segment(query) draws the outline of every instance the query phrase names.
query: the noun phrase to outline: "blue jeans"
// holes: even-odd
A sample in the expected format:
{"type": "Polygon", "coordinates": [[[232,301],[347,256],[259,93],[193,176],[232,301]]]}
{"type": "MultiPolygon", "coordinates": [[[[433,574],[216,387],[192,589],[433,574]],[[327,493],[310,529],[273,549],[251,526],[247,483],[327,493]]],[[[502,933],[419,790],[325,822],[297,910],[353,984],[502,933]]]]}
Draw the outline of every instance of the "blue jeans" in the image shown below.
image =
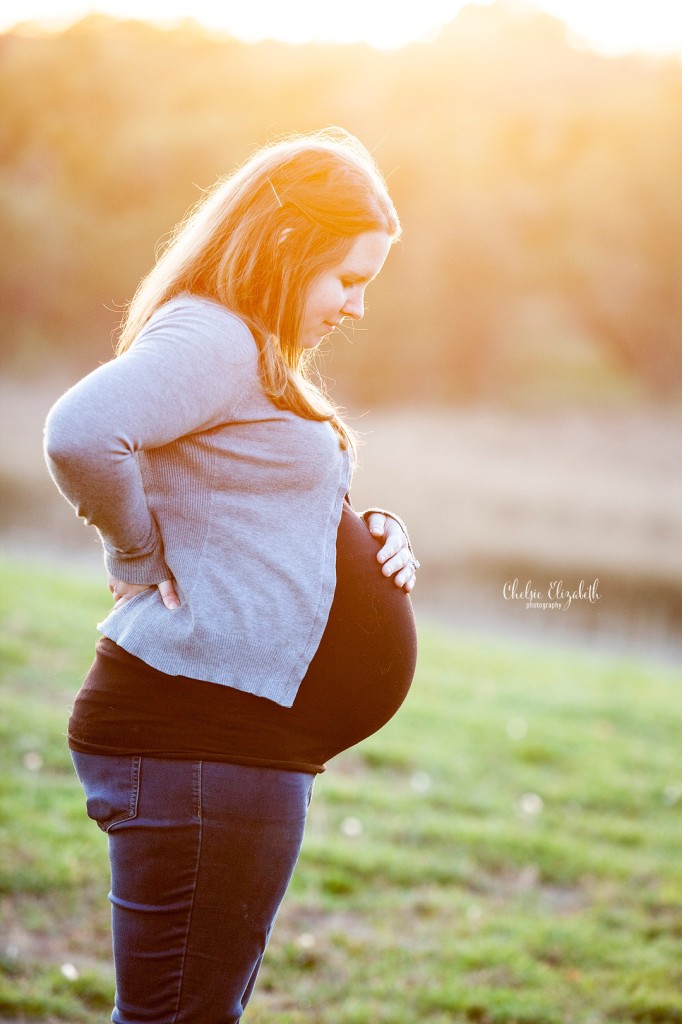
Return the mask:
{"type": "Polygon", "coordinates": [[[142,756],[84,754],[73,751],[73,762],[86,795],[87,812],[108,835],[111,872],[112,931],[117,993],[111,1021],[122,1024],[237,1024],[250,997],[273,922],[291,877],[299,853],[315,776],[307,773],[207,761],[176,760],[142,756]]]}

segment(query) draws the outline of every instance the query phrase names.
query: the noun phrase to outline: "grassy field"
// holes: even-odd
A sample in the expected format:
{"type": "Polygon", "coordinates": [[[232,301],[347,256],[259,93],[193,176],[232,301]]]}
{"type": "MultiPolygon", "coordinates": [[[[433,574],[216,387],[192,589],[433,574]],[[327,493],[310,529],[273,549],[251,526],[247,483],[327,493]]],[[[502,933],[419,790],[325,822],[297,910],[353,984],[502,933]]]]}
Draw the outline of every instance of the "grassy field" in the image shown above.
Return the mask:
{"type": "MultiPolygon", "coordinates": [[[[558,650],[522,650],[440,633],[423,625],[417,678],[405,707],[379,735],[336,759],[318,780],[301,861],[281,913],[245,1024],[451,1024],[625,1024],[629,1022],[682,1022],[682,774],[679,733],[682,704],[682,674],[679,670],[558,650]]],[[[85,816],[64,738],[67,710],[90,659],[97,616],[109,603],[106,590],[87,579],[65,579],[56,571],[9,563],[0,572],[1,662],[0,1021],[97,1022],[108,1020],[112,993],[108,924],[106,839],[85,816]]]]}

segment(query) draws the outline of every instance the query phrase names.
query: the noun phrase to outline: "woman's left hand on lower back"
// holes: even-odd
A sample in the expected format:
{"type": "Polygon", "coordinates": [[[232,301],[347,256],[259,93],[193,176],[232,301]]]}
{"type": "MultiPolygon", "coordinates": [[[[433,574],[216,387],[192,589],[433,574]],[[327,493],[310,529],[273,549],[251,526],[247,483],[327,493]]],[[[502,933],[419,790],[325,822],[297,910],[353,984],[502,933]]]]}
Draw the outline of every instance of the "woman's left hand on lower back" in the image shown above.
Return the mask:
{"type": "Polygon", "coordinates": [[[394,584],[409,593],[413,588],[416,580],[416,571],[419,566],[410,549],[407,536],[397,521],[391,517],[379,512],[373,512],[367,518],[369,530],[374,537],[385,539],[384,543],[377,553],[377,558],[382,566],[382,573],[388,577],[393,576],[394,584]]]}
{"type": "Polygon", "coordinates": [[[157,585],[165,606],[171,611],[181,606],[173,580],[166,580],[157,584],[144,585],[132,584],[120,580],[109,574],[109,589],[115,599],[114,610],[118,608],[140,593],[157,585]]]}

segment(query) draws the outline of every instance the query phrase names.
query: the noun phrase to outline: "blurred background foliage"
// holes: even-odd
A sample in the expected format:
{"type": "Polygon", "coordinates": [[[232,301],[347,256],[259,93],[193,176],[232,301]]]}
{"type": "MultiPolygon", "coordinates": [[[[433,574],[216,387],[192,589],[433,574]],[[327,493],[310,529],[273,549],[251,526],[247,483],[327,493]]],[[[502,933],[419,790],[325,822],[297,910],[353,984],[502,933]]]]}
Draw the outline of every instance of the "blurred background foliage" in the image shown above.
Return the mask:
{"type": "Polygon", "coordinates": [[[383,53],[364,45],[245,43],[208,34],[189,21],[170,30],[93,15],[57,34],[17,29],[0,36],[0,234],[0,303],[4,325],[0,368],[17,376],[60,365],[72,376],[111,356],[112,334],[138,280],[153,262],[155,246],[206,188],[268,138],[337,122],[356,133],[372,149],[386,175],[404,224],[404,237],[369,296],[369,314],[351,346],[340,342],[326,365],[339,390],[361,404],[404,400],[449,403],[599,400],[677,402],[682,390],[682,283],[678,265],[682,249],[682,63],[672,59],[601,56],[571,44],[562,23],[546,14],[499,5],[466,8],[432,40],[383,53]]]}
{"type": "Polygon", "coordinates": [[[57,33],[26,24],[0,35],[0,303],[3,327],[0,352],[0,544],[70,559],[83,550],[100,565],[95,532],[84,530],[47,478],[40,450],[41,427],[50,404],[71,382],[111,356],[117,324],[158,244],[206,189],[267,140],[286,132],[339,124],[357,134],[375,153],[404,223],[404,235],[369,294],[366,320],[323,344],[322,373],[366,440],[353,488],[355,506],[383,505],[404,515],[423,566],[414,606],[434,610],[451,625],[520,630],[542,639],[607,632],[620,647],[646,635],[657,650],[682,652],[682,490],[678,439],[682,422],[682,60],[673,57],[603,56],[577,44],[559,20],[531,8],[500,2],[466,7],[431,40],[383,52],[364,45],[249,43],[209,33],[190,20],[169,28],[93,15],[57,33]],[[550,580],[601,580],[598,604],[575,602],[569,613],[535,612],[502,597],[504,584],[517,576],[546,591],[550,580]]]}

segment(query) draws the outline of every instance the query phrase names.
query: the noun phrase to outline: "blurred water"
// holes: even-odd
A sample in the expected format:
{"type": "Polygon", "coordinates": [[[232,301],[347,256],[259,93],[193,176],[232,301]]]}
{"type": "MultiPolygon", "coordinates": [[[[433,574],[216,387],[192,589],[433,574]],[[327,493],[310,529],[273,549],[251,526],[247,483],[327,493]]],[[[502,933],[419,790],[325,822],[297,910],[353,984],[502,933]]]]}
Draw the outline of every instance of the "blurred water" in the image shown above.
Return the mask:
{"type": "MultiPolygon", "coordinates": [[[[413,599],[418,618],[494,640],[502,638],[535,644],[565,644],[675,661],[682,659],[682,491],[678,447],[682,415],[671,410],[513,412],[481,407],[464,410],[390,410],[362,417],[354,423],[366,434],[351,496],[358,510],[374,504],[393,509],[405,518],[422,567],[413,599]],[[598,600],[575,599],[568,609],[526,607],[527,601],[505,597],[504,591],[515,579],[546,596],[551,582],[562,579],[568,591],[598,579],[598,600]]],[[[47,381],[40,387],[0,383],[0,494],[0,555],[65,566],[72,572],[103,575],[101,554],[95,531],[84,527],[50,482],[41,455],[42,426],[47,409],[69,382],[47,381]]]]}
{"type": "MultiPolygon", "coordinates": [[[[682,593],[678,590],[640,581],[624,581],[613,577],[599,580],[600,605],[572,601],[570,608],[555,609],[527,608],[525,602],[513,603],[503,597],[503,587],[510,576],[496,567],[481,568],[463,576],[460,568],[456,582],[425,581],[415,593],[414,600],[417,615],[422,620],[495,643],[501,641],[539,646],[566,647],[673,664],[682,663],[682,593]]],[[[531,570],[520,577],[522,585],[528,580],[547,582],[546,573],[531,570]]],[[[580,579],[571,581],[575,588],[580,579]]]]}

